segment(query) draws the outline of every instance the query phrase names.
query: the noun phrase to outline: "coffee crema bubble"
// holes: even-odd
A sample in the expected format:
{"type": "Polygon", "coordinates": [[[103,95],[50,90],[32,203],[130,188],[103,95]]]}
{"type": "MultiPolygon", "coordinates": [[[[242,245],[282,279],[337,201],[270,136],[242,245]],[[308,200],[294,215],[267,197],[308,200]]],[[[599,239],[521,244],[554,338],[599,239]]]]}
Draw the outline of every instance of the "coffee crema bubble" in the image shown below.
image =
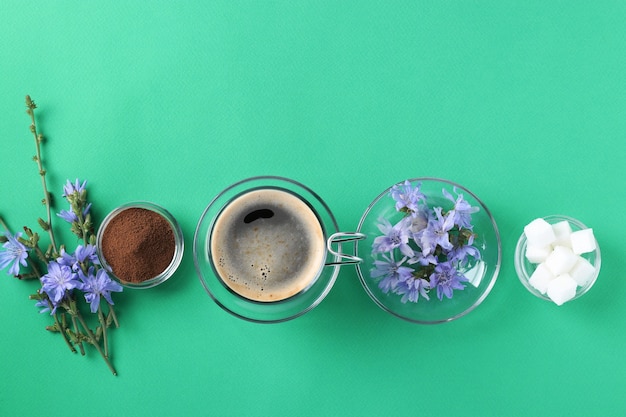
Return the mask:
{"type": "Polygon", "coordinates": [[[244,193],[231,200],[216,218],[210,240],[211,261],[222,282],[233,291],[243,297],[254,301],[265,302],[274,302],[289,298],[307,289],[315,280],[324,266],[325,254],[325,241],[323,229],[317,216],[310,206],[294,194],[285,190],[270,188],[259,188],[244,193]]]}

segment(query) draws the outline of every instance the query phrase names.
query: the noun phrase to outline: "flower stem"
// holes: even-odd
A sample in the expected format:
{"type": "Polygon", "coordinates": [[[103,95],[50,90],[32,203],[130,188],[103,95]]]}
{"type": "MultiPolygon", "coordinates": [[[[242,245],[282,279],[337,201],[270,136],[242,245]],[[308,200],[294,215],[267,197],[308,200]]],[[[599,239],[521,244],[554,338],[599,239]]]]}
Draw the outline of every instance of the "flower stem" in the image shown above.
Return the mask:
{"type": "Polygon", "coordinates": [[[10,229],[9,228],[1,216],[0,218],[0,225],[5,231],[10,233],[10,229]]]}
{"type": "Polygon", "coordinates": [[[80,237],[83,241],[85,245],[89,244],[89,234],[87,230],[85,230],[85,219],[81,209],[79,207],[79,209],[75,211],[75,213],[78,219],[78,225],[80,229],[81,233],[80,237]]]}
{"type": "MultiPolygon", "coordinates": [[[[78,335],[79,333],[78,325],[75,316],[72,316],[72,320],[74,328],[75,333],[78,335]]],[[[78,347],[79,345],[80,352],[82,356],[85,356],[85,351],[82,343],[79,338],[79,340],[77,342],[78,347]]]]}
{"type": "Polygon", "coordinates": [[[35,262],[29,258],[27,258],[27,262],[30,266],[34,273],[38,278],[41,278],[42,276],[40,272],[37,267],[35,262]]]}
{"type": "Polygon", "coordinates": [[[109,304],[109,313],[111,316],[116,327],[117,328],[119,328],[119,323],[114,309],[113,305],[109,304]]]}
{"type": "Polygon", "coordinates": [[[37,244],[34,248],[33,248],[36,254],[36,255],[42,262],[47,263],[48,261],[48,259],[45,254],[39,247],[37,244]]]}
{"type": "Polygon", "coordinates": [[[55,253],[58,253],[58,249],[52,227],[51,203],[50,194],[48,190],[45,176],[46,172],[44,168],[41,156],[41,144],[43,137],[37,131],[37,129],[34,111],[37,106],[31,99],[30,96],[26,96],[27,113],[31,119],[31,124],[30,129],[34,137],[36,146],[36,155],[34,159],[37,163],[42,183],[44,195],[43,203],[45,203],[47,215],[48,233],[50,237],[51,243],[55,253]]]}
{"type": "Polygon", "coordinates": [[[96,348],[102,357],[105,361],[108,367],[114,376],[116,376],[117,372],[103,351],[99,344],[96,340],[95,336],[91,330],[85,322],[80,313],[76,313],[76,316],[87,334],[89,340],[96,348]]]}
{"type": "Polygon", "coordinates": [[[98,308],[98,317],[102,330],[103,339],[104,353],[105,357],[108,358],[108,345],[107,330],[107,326],[102,312],[101,305],[99,305],[98,308]]]}
{"type": "MultiPolygon", "coordinates": [[[[65,329],[65,326],[60,323],[58,319],[57,313],[53,314],[55,324],[58,328],[60,333],[61,333],[64,340],[67,345],[72,352],[74,353],[78,352],[76,350],[67,337],[65,329]]],[[[53,309],[52,302],[48,301],[50,310],[51,309],[53,309]]]]}

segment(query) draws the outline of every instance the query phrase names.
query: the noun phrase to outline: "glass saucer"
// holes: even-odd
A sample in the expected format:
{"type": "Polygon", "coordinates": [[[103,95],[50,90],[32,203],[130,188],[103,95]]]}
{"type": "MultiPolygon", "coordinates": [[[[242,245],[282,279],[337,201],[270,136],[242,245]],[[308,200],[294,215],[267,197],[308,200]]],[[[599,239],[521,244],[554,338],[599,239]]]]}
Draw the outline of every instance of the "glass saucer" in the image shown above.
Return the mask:
{"type": "Polygon", "coordinates": [[[243,180],[229,186],[216,196],[205,209],[198,223],[193,242],[193,256],[196,269],[202,285],[210,297],[224,310],[239,318],[258,323],[273,323],[282,322],[299,317],[317,306],[324,299],[331,289],[338,275],[341,261],[336,253],[324,248],[324,263],[318,276],[306,290],[286,299],[273,302],[260,302],[241,296],[228,287],[220,277],[212,260],[211,241],[216,220],[228,205],[243,194],[260,189],[273,189],[288,192],[299,198],[308,205],[318,217],[325,241],[338,231],[337,223],[332,213],[324,201],[313,191],[304,185],[291,179],[273,176],[260,176],[243,180]]]}

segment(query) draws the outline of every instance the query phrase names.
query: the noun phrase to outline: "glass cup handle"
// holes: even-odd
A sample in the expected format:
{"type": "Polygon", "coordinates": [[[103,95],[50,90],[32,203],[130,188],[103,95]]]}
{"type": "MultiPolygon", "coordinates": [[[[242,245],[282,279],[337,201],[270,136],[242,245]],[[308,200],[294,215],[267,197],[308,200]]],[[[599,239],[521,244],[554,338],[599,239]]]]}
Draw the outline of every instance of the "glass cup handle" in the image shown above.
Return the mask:
{"type": "Polygon", "coordinates": [[[328,238],[327,243],[327,248],[330,253],[341,259],[338,261],[332,262],[328,262],[324,265],[337,265],[356,264],[361,263],[363,259],[355,255],[349,255],[341,252],[341,243],[350,242],[360,240],[366,238],[365,234],[356,232],[338,232],[340,233],[335,233],[328,238]],[[333,249],[333,244],[337,245],[337,250],[333,249]]]}

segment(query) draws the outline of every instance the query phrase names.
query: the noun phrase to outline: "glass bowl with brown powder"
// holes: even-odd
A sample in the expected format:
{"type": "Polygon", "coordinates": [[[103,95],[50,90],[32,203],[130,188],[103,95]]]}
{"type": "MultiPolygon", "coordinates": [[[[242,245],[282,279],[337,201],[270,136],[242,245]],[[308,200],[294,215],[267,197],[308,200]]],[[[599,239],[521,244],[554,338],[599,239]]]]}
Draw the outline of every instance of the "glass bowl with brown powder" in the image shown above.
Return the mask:
{"type": "Polygon", "coordinates": [[[103,267],[126,288],[151,288],[163,282],[171,277],[181,262],[184,250],[184,241],[181,229],[175,218],[165,209],[153,203],[140,201],[124,204],[111,211],[104,219],[97,233],[97,246],[98,256],[103,267]]]}

